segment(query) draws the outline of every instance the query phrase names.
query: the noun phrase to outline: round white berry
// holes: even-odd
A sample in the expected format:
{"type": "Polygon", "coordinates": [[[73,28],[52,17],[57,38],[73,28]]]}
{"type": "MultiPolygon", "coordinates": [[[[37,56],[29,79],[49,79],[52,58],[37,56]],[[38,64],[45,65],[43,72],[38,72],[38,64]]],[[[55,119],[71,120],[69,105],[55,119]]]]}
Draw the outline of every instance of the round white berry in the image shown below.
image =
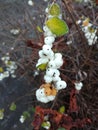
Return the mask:
{"type": "Polygon", "coordinates": [[[59,76],[60,74],[59,70],[51,68],[48,68],[46,72],[46,75],[51,77],[55,77],[56,75],[59,76]]]}
{"type": "Polygon", "coordinates": [[[53,101],[55,98],[55,96],[49,95],[51,96],[47,96],[47,97],[49,101],[53,101]]]}
{"type": "Polygon", "coordinates": [[[36,67],[42,64],[44,64],[48,62],[48,58],[41,58],[38,60],[38,64],[37,62],[36,67]]]}
{"type": "Polygon", "coordinates": [[[42,49],[43,49],[43,53],[47,55],[50,53],[52,52],[50,51],[52,51],[50,46],[48,45],[44,45],[42,49]]]}
{"type": "Polygon", "coordinates": [[[52,81],[52,77],[51,77],[47,75],[46,76],[45,74],[44,79],[46,83],[51,83],[52,81]]]}
{"type": "Polygon", "coordinates": [[[34,4],[35,3],[31,0],[28,0],[28,5],[33,6],[34,4]]]}
{"type": "Polygon", "coordinates": [[[44,34],[44,36],[52,36],[56,37],[55,33],[54,35],[49,29],[49,31],[45,31],[44,34]]]}
{"type": "Polygon", "coordinates": [[[36,96],[37,100],[44,103],[48,103],[50,101],[47,97],[44,92],[44,88],[39,88],[36,92],[36,96]]]}
{"type": "Polygon", "coordinates": [[[40,97],[39,101],[44,103],[48,103],[49,101],[50,100],[46,97],[40,97]]]}
{"type": "Polygon", "coordinates": [[[62,54],[60,53],[55,53],[55,59],[59,59],[57,58],[61,59],[60,58],[62,59],[62,54]]]}
{"type": "Polygon", "coordinates": [[[77,82],[76,84],[75,82],[75,87],[77,90],[81,90],[82,86],[83,88],[83,83],[81,82],[77,82]]]}
{"type": "Polygon", "coordinates": [[[38,90],[37,88],[36,95],[37,98],[44,97],[45,96],[44,89],[45,88],[39,88],[38,90]]]}
{"type": "Polygon", "coordinates": [[[51,68],[56,68],[56,64],[55,64],[54,60],[50,60],[48,64],[48,67],[51,68]]]}
{"type": "Polygon", "coordinates": [[[56,67],[56,68],[60,68],[63,64],[63,59],[59,58],[61,59],[57,58],[59,59],[57,60],[58,59],[54,60],[56,67]]]}
{"type": "Polygon", "coordinates": [[[54,81],[52,82],[56,82],[61,80],[61,79],[58,75],[54,75],[56,76],[53,76],[52,80],[54,81]]]}
{"type": "Polygon", "coordinates": [[[46,58],[47,56],[48,55],[44,54],[43,50],[40,50],[39,52],[39,56],[42,58],[46,58]]]}
{"type": "Polygon", "coordinates": [[[48,27],[47,26],[43,26],[43,30],[46,32],[50,31],[48,27]]]}
{"type": "Polygon", "coordinates": [[[52,36],[48,36],[44,38],[44,43],[48,45],[51,45],[55,40],[56,39],[52,36]]]}
{"type": "Polygon", "coordinates": [[[19,120],[22,124],[23,122],[24,124],[25,118],[22,114],[19,120]]]}
{"type": "Polygon", "coordinates": [[[48,13],[49,11],[48,7],[47,9],[46,7],[45,12],[48,13]]]}
{"type": "Polygon", "coordinates": [[[60,90],[66,88],[67,85],[65,81],[61,80],[61,81],[56,82],[56,86],[57,90],[60,90]]]}

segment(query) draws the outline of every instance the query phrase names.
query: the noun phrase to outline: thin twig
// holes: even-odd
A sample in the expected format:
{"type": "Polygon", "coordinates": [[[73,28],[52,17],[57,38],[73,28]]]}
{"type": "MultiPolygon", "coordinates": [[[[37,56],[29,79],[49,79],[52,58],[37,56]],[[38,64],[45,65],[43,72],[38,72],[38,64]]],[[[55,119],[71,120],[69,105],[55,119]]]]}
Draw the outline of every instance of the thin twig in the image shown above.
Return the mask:
{"type": "MultiPolygon", "coordinates": [[[[83,40],[85,39],[80,30],[76,23],[75,19],[71,12],[74,12],[72,11],[71,10],[66,2],[66,0],[62,0],[70,16],[74,24],[80,35],[82,41],[83,40]]],[[[83,41],[83,43],[84,43],[84,42],[83,41]]]]}

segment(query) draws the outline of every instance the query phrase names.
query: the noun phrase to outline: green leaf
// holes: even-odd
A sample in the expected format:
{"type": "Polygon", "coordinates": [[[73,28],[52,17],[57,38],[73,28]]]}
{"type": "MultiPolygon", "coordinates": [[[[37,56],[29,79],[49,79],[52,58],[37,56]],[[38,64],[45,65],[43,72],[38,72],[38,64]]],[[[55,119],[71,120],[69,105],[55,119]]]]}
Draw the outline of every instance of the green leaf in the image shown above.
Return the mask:
{"type": "Polygon", "coordinates": [[[62,20],[57,17],[52,17],[54,18],[50,18],[50,19],[46,21],[46,24],[51,31],[51,32],[57,36],[61,36],[67,33],[68,33],[69,30],[67,25],[66,22],[62,20]]]}
{"type": "Polygon", "coordinates": [[[37,30],[40,32],[44,32],[43,31],[40,27],[41,26],[37,26],[37,30]]]}
{"type": "Polygon", "coordinates": [[[65,106],[61,106],[59,109],[60,114],[61,113],[64,113],[65,111],[65,106]]]}
{"type": "Polygon", "coordinates": [[[88,27],[88,29],[90,33],[94,33],[95,32],[94,28],[90,27],[88,27]]]}
{"type": "Polygon", "coordinates": [[[47,65],[47,63],[44,63],[37,66],[38,69],[43,71],[44,70],[46,69],[47,65]]]}
{"type": "Polygon", "coordinates": [[[23,115],[25,119],[28,118],[30,118],[30,113],[28,111],[24,111],[22,115],[23,115]]]}
{"type": "Polygon", "coordinates": [[[58,4],[54,3],[50,8],[49,11],[50,15],[57,16],[60,14],[60,8],[58,4]]]}
{"type": "Polygon", "coordinates": [[[60,127],[62,128],[58,128],[57,130],[65,130],[67,129],[60,127]]]}
{"type": "Polygon", "coordinates": [[[4,117],[4,109],[0,109],[0,119],[1,121],[4,117]]]}
{"type": "Polygon", "coordinates": [[[3,73],[4,71],[2,67],[0,67],[0,73],[3,73]]]}
{"type": "Polygon", "coordinates": [[[9,109],[12,111],[15,111],[16,109],[16,105],[13,101],[12,104],[11,104],[9,109]]]}
{"type": "Polygon", "coordinates": [[[35,112],[35,108],[33,106],[31,109],[32,112],[35,112]]]}

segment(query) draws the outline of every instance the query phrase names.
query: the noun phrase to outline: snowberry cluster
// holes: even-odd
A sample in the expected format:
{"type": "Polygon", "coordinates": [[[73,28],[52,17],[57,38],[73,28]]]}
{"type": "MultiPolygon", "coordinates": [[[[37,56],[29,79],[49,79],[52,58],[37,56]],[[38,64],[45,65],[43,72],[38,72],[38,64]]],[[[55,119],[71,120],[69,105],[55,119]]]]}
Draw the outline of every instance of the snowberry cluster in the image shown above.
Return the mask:
{"type": "Polygon", "coordinates": [[[4,80],[2,79],[9,77],[10,75],[13,79],[14,78],[17,76],[14,74],[16,69],[17,69],[17,66],[15,62],[10,60],[10,57],[9,56],[5,56],[1,58],[2,62],[5,64],[5,68],[4,70],[1,66],[0,69],[0,80],[4,80]]]}
{"type": "MultiPolygon", "coordinates": [[[[62,89],[66,88],[67,85],[65,81],[63,81],[60,77],[60,73],[59,68],[63,65],[63,61],[62,54],[60,53],[54,53],[52,49],[54,41],[55,41],[56,35],[52,33],[50,29],[48,28],[46,24],[43,26],[44,34],[44,44],[42,48],[43,49],[39,51],[39,59],[37,65],[36,63],[36,67],[39,69],[41,65],[41,67],[45,67],[46,72],[45,73],[44,78],[46,85],[47,83],[54,84],[56,91],[58,91],[62,89]]],[[[53,95],[52,93],[49,95],[48,96],[45,92],[46,88],[44,88],[40,87],[36,92],[36,96],[38,101],[40,101],[44,103],[46,103],[50,101],[54,100],[54,99],[56,95],[57,94],[53,95]]],[[[47,8],[46,7],[47,19],[49,19],[55,16],[50,15],[48,11],[50,10],[47,8]]],[[[57,16],[59,17],[57,18],[61,18],[61,14],[57,16]]]]}
{"type": "Polygon", "coordinates": [[[82,21],[83,20],[78,20],[77,23],[80,24],[82,23],[82,31],[83,31],[86,38],[88,42],[88,46],[89,44],[90,46],[96,43],[96,42],[98,38],[96,34],[97,33],[97,29],[93,27],[93,24],[89,22],[89,20],[87,17],[86,19],[82,21]]]}

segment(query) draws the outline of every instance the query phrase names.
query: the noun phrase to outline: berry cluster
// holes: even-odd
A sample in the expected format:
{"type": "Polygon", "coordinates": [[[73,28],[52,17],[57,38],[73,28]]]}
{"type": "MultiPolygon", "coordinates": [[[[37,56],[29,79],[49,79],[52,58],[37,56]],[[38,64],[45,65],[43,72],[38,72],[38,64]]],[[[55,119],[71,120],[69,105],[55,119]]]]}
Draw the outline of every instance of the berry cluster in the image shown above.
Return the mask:
{"type": "MultiPolygon", "coordinates": [[[[46,23],[51,19],[55,21],[56,18],[56,20],[60,20],[62,19],[61,14],[60,8],[58,4],[52,3],[49,8],[46,8],[47,18],[47,22],[46,20],[44,27],[43,25],[44,35],[44,44],[42,48],[43,49],[39,51],[39,59],[36,65],[37,68],[42,70],[46,70],[44,77],[44,81],[45,81],[47,87],[47,84],[51,84],[50,87],[51,88],[46,87],[40,87],[36,92],[36,96],[37,100],[42,102],[44,103],[48,103],[50,101],[54,100],[54,99],[56,95],[56,92],[55,94],[52,92],[48,95],[47,94],[50,90],[51,89],[51,91],[56,90],[56,91],[57,92],[62,89],[66,88],[67,85],[65,81],[63,81],[60,77],[60,73],[59,68],[63,65],[63,61],[62,54],[57,52],[58,53],[54,53],[52,49],[54,41],[55,41],[55,38],[59,35],[55,32],[58,30],[54,30],[48,27],[46,23]],[[51,85],[53,84],[54,86],[51,85]],[[53,33],[54,32],[56,33],[53,33]]],[[[61,35],[64,33],[60,34],[61,35]]],[[[61,31],[62,33],[62,30],[61,31]]]]}
{"type": "Polygon", "coordinates": [[[83,19],[85,20],[78,20],[77,22],[80,26],[82,23],[81,29],[82,27],[82,31],[83,31],[86,38],[88,42],[89,47],[90,46],[95,44],[98,39],[98,37],[96,33],[97,33],[97,31],[96,27],[94,27],[92,23],[91,24],[88,18],[83,19]]]}

